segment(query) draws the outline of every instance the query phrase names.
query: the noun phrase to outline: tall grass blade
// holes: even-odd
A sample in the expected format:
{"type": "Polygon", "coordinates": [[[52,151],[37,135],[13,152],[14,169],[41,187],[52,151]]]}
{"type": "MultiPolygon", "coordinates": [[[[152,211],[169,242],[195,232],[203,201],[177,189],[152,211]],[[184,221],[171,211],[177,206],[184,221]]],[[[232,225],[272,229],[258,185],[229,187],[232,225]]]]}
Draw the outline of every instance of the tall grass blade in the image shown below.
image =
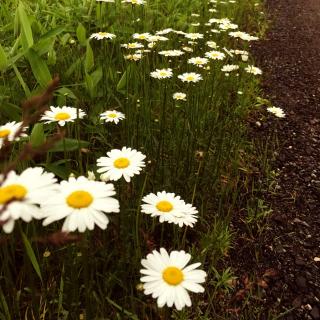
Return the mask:
{"type": "Polygon", "coordinates": [[[31,245],[26,235],[25,235],[22,230],[21,233],[22,238],[26,251],[27,254],[35,270],[41,281],[41,282],[43,281],[41,273],[39,264],[36,257],[31,245]]]}

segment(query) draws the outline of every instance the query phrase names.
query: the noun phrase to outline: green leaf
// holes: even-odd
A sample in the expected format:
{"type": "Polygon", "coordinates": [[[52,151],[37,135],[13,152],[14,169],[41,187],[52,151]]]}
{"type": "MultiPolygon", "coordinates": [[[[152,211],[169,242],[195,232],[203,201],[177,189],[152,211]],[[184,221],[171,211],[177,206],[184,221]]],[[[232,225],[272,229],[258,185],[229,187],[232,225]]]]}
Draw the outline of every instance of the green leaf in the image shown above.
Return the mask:
{"type": "Polygon", "coordinates": [[[51,80],[52,80],[50,72],[47,65],[43,59],[32,49],[30,48],[26,54],[27,55],[25,55],[29,62],[34,75],[39,84],[43,87],[46,87],[51,80]]]}
{"type": "Polygon", "coordinates": [[[65,87],[62,87],[55,91],[57,92],[61,95],[67,96],[67,97],[75,100],[79,100],[78,99],[74,93],[73,92],[73,91],[65,87]]]}
{"type": "Polygon", "coordinates": [[[101,66],[91,74],[91,76],[93,83],[94,87],[97,87],[98,84],[102,78],[103,75],[102,68],[101,66]]]}
{"type": "Polygon", "coordinates": [[[35,124],[32,130],[30,137],[30,141],[33,147],[37,147],[41,145],[45,142],[46,139],[43,127],[43,123],[39,123],[35,124]]]}
{"type": "Polygon", "coordinates": [[[51,152],[57,152],[72,151],[77,150],[80,148],[85,148],[89,146],[89,143],[90,142],[81,140],[79,141],[76,139],[72,139],[66,138],[66,139],[59,141],[50,149],[48,150],[51,152]]]}
{"type": "Polygon", "coordinates": [[[26,13],[23,5],[22,2],[20,2],[17,10],[19,19],[21,34],[21,39],[22,47],[25,49],[32,47],[34,43],[32,31],[30,21],[26,13]]]}
{"type": "Polygon", "coordinates": [[[10,313],[8,305],[6,301],[5,295],[4,294],[1,288],[0,289],[0,295],[1,309],[5,314],[6,315],[2,314],[2,319],[9,320],[11,320],[12,319],[10,313]]]}
{"type": "Polygon", "coordinates": [[[23,79],[21,74],[19,70],[18,69],[14,63],[13,66],[13,67],[15,74],[19,81],[24,91],[26,96],[29,97],[31,94],[30,90],[27,85],[23,79]]]}
{"type": "Polygon", "coordinates": [[[117,91],[123,93],[125,93],[127,86],[132,76],[135,69],[133,64],[130,64],[127,68],[126,70],[119,81],[117,85],[117,91]]]}
{"type": "Polygon", "coordinates": [[[6,54],[1,45],[0,43],[0,71],[4,71],[7,68],[9,64],[6,54]]]}
{"type": "Polygon", "coordinates": [[[69,175],[69,171],[68,171],[66,166],[65,164],[67,160],[65,160],[63,164],[61,166],[55,163],[51,164],[46,164],[45,166],[46,170],[51,172],[55,174],[57,176],[62,179],[67,179],[69,175]]]}
{"type": "Polygon", "coordinates": [[[86,52],[84,65],[86,74],[87,73],[89,73],[92,69],[94,65],[94,58],[93,51],[89,42],[87,42],[86,52]]]}
{"type": "Polygon", "coordinates": [[[42,283],[42,277],[38,261],[37,260],[33,249],[28,239],[22,230],[21,233],[22,238],[26,251],[27,254],[35,270],[41,281],[42,283]]]}
{"type": "Polygon", "coordinates": [[[41,41],[49,39],[54,38],[58,35],[65,31],[65,27],[63,27],[59,26],[59,27],[54,28],[50,30],[44,34],[39,38],[39,41],[41,41]]]}
{"type": "Polygon", "coordinates": [[[13,121],[21,121],[21,109],[17,106],[13,104],[4,101],[0,101],[0,114],[13,121]]]}
{"type": "Polygon", "coordinates": [[[87,39],[86,38],[86,30],[84,26],[83,26],[80,22],[76,30],[76,32],[77,38],[80,44],[80,45],[85,46],[86,46],[87,39]]]}

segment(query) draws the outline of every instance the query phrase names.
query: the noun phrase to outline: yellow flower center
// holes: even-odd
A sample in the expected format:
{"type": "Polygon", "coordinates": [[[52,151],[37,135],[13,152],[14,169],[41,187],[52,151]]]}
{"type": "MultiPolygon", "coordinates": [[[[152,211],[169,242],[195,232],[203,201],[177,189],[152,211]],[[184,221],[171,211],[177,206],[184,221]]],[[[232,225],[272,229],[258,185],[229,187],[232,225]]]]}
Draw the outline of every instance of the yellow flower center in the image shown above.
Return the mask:
{"type": "Polygon", "coordinates": [[[0,204],[4,204],[10,202],[8,201],[17,200],[22,200],[25,196],[27,194],[27,190],[24,186],[17,184],[13,184],[11,185],[10,185],[3,187],[0,188],[0,204]]]}
{"type": "Polygon", "coordinates": [[[59,112],[61,113],[57,113],[55,116],[55,119],[58,120],[66,120],[70,118],[70,114],[62,112],[59,112]]]}
{"type": "Polygon", "coordinates": [[[75,191],[70,194],[67,198],[66,201],[69,206],[78,209],[85,208],[89,206],[93,201],[93,198],[89,192],[80,190],[79,191],[75,191]]]}
{"type": "Polygon", "coordinates": [[[187,76],[186,80],[187,78],[187,81],[193,81],[194,80],[194,76],[187,76]]]}
{"type": "Polygon", "coordinates": [[[163,271],[162,276],[163,280],[170,285],[171,285],[175,286],[180,284],[184,279],[184,276],[182,272],[179,268],[173,266],[169,266],[171,267],[168,267],[163,271]]]}
{"type": "Polygon", "coordinates": [[[107,32],[99,32],[97,33],[101,36],[106,36],[107,34],[107,32]]]}
{"type": "Polygon", "coordinates": [[[127,168],[130,164],[130,161],[126,158],[122,157],[117,159],[114,161],[114,166],[119,169],[127,168]]]}
{"type": "Polygon", "coordinates": [[[157,209],[162,212],[169,212],[173,209],[173,205],[168,201],[164,200],[159,202],[158,202],[156,206],[157,209]]]}
{"type": "Polygon", "coordinates": [[[1,130],[0,131],[0,138],[5,138],[9,135],[11,131],[8,129],[3,129],[1,130]]]}
{"type": "Polygon", "coordinates": [[[108,116],[111,118],[116,118],[117,116],[118,115],[114,113],[110,113],[108,116]]]}

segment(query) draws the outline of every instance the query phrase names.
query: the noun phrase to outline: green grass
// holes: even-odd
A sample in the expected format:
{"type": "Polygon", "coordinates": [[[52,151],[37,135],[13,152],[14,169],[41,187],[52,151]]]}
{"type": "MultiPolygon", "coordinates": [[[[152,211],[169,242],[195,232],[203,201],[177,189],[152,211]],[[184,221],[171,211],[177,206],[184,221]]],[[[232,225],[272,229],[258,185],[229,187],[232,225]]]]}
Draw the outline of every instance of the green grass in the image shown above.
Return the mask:
{"type": "MultiPolygon", "coordinates": [[[[187,64],[187,57],[204,56],[204,52],[210,50],[204,43],[209,40],[216,41],[220,48],[248,50],[248,43],[228,37],[227,32],[210,33],[214,26],[205,25],[212,17],[229,18],[239,25],[239,29],[260,35],[264,29],[264,20],[253,0],[240,0],[233,4],[216,3],[217,13],[209,12],[215,6],[204,1],[185,0],[149,1],[146,6],[136,7],[122,4],[118,1],[114,4],[75,0],[53,1],[27,1],[5,0],[0,9],[0,30],[2,37],[0,52],[0,125],[13,120],[20,121],[22,114],[20,102],[42,91],[55,74],[60,76],[60,85],[54,96],[53,105],[68,105],[83,109],[89,116],[66,127],[66,138],[44,154],[17,164],[17,172],[31,166],[39,165],[54,173],[61,179],[67,179],[69,175],[86,175],[88,170],[96,171],[96,160],[110,150],[124,146],[135,148],[147,156],[147,167],[128,184],[123,181],[114,182],[122,212],[110,216],[111,222],[105,232],[99,229],[83,234],[80,241],[56,246],[44,239],[61,228],[61,223],[55,223],[45,228],[37,220],[27,224],[19,222],[10,236],[1,235],[0,257],[1,263],[0,319],[78,319],[82,315],[88,319],[210,319],[218,308],[217,287],[227,289],[226,279],[233,277],[230,269],[216,271],[217,264],[228,251],[232,243],[233,231],[229,228],[233,213],[246,206],[242,191],[251,186],[244,173],[251,155],[246,130],[246,119],[254,107],[259,89],[259,79],[243,70],[248,63],[242,61],[240,56],[230,57],[227,53],[224,61],[210,62],[210,72],[187,64]],[[200,261],[208,274],[205,294],[192,295],[193,306],[180,312],[157,308],[154,300],[135,287],[139,284],[140,261],[153,249],[163,246],[169,250],[185,250],[193,256],[192,261],[200,261]],[[140,212],[141,199],[146,194],[164,190],[175,193],[199,209],[199,220],[193,229],[160,223],[140,212]],[[157,43],[151,53],[146,53],[141,61],[133,62],[122,58],[126,51],[119,46],[132,40],[131,35],[136,32],[153,32],[169,27],[186,32],[200,32],[206,36],[197,44],[188,45],[182,36],[170,34],[168,41],[157,43]],[[117,125],[100,123],[99,114],[108,109],[116,109],[126,114],[126,119],[117,125]],[[192,46],[193,51],[180,58],[166,58],[157,54],[157,50],[178,49],[183,45],[192,46]],[[192,71],[202,73],[204,80],[196,84],[187,85],[177,78],[178,74],[192,71]],[[157,80],[150,77],[150,71],[169,67],[174,70],[174,78],[166,80],[157,80]],[[118,37],[111,41],[90,40],[89,35],[100,30],[114,33],[118,37]],[[223,64],[239,64],[239,77],[232,74],[227,78],[220,70],[223,64]],[[178,91],[187,93],[187,101],[175,102],[171,95],[178,91]],[[197,21],[201,26],[192,26],[197,21]]],[[[28,131],[33,145],[38,146],[57,131],[55,124],[33,124],[28,131]]],[[[248,214],[249,224],[266,212],[264,204],[254,199],[249,202],[248,214]]],[[[19,153],[28,138],[14,144],[13,152],[3,164],[2,168],[19,153]]]]}

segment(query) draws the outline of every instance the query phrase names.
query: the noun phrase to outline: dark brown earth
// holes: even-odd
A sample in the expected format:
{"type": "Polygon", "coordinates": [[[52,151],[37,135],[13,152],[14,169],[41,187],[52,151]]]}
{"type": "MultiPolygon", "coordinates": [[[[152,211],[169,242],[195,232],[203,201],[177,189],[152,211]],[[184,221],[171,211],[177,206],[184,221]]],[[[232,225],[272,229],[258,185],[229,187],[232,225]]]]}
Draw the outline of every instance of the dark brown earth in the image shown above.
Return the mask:
{"type": "MultiPolygon", "coordinates": [[[[251,303],[262,310],[258,319],[275,319],[275,315],[282,319],[320,319],[320,261],[315,261],[315,257],[320,257],[320,112],[320,0],[266,0],[266,7],[271,23],[266,38],[253,46],[256,63],[264,72],[262,84],[265,96],[274,105],[283,109],[287,116],[283,119],[279,119],[277,126],[277,134],[279,146],[273,166],[275,170],[279,169],[278,186],[266,196],[266,200],[273,210],[268,226],[268,230],[259,238],[250,242],[259,243],[254,250],[244,241],[239,239],[235,245],[235,253],[240,261],[246,261],[240,266],[235,266],[240,275],[244,278],[246,273],[256,273],[254,284],[256,291],[252,290],[252,285],[245,290],[247,295],[251,292],[251,303]],[[252,299],[258,290],[260,299],[252,299]]],[[[276,125],[267,122],[254,131],[261,137],[269,135],[276,125]]],[[[239,317],[244,311],[243,306],[237,310],[239,317]]],[[[247,286],[244,282],[242,289],[247,286]]]]}

